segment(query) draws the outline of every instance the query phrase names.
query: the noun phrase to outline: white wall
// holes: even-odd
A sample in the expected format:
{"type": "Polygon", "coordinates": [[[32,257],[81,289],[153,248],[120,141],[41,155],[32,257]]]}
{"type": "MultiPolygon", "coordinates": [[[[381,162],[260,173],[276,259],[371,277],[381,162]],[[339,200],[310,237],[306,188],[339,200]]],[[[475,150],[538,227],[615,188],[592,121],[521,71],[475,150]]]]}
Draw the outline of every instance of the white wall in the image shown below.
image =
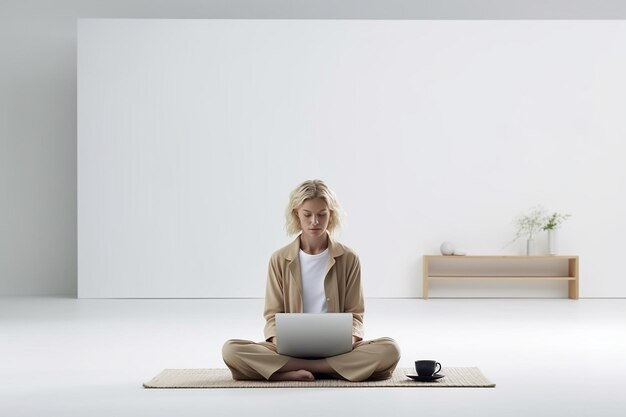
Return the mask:
{"type": "MultiPolygon", "coordinates": [[[[613,278],[619,251],[619,236],[626,233],[626,222],[617,223],[610,232],[593,226],[599,215],[617,218],[626,210],[626,199],[615,191],[625,188],[626,170],[622,163],[626,105],[626,48],[626,22],[431,21],[85,20],[79,23],[78,152],[79,297],[262,297],[268,254],[288,241],[282,235],[282,214],[288,192],[303,178],[322,177],[336,189],[350,216],[341,239],[361,253],[367,296],[400,297],[421,295],[420,256],[435,252],[441,240],[452,240],[471,254],[521,254],[523,243],[502,249],[513,234],[511,219],[535,203],[574,215],[561,232],[561,253],[581,255],[582,296],[626,296],[626,284],[613,278]]],[[[507,289],[480,282],[473,288],[434,288],[433,295],[507,295],[507,289]]],[[[512,295],[565,295],[559,284],[532,285],[515,283],[512,295]]]]}
{"type": "Polygon", "coordinates": [[[112,0],[105,2],[93,0],[24,1],[8,0],[0,3],[0,167],[0,295],[75,295],[77,290],[76,169],[76,18],[96,17],[179,18],[382,19],[626,19],[626,3],[612,0],[536,0],[532,1],[510,0],[495,2],[488,0],[419,1],[406,0],[394,1],[371,0],[351,1],[326,0],[295,2],[291,0],[219,0],[208,2],[204,0],[158,1],[132,0],[112,0]]]}

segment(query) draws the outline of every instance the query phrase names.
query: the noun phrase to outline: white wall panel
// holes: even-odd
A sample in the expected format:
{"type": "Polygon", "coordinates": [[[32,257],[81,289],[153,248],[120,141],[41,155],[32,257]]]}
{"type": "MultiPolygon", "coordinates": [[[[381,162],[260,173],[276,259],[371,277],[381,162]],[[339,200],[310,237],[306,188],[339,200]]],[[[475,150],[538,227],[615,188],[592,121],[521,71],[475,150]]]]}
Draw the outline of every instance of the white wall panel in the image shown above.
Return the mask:
{"type": "MultiPolygon", "coordinates": [[[[283,231],[283,211],[289,191],[306,178],[322,178],[335,189],[349,217],[339,238],[361,255],[366,296],[413,297],[421,295],[421,254],[435,254],[442,240],[450,240],[470,254],[523,254],[523,242],[503,247],[513,236],[512,218],[535,204],[574,215],[560,232],[560,252],[581,256],[581,297],[626,296],[626,284],[615,276],[626,226],[621,217],[626,208],[623,195],[626,170],[623,164],[626,104],[626,23],[616,21],[400,21],[285,20],[184,20],[84,19],[78,24],[78,268],[80,297],[263,297],[267,262],[272,251],[289,242],[283,231]]],[[[482,296],[507,295],[507,288],[479,282],[473,288],[454,287],[454,295],[482,296]]],[[[529,283],[521,295],[564,296],[561,287],[529,283]]],[[[508,288],[511,296],[520,295],[517,282],[508,288]]],[[[441,284],[432,295],[447,295],[441,284]]]]}

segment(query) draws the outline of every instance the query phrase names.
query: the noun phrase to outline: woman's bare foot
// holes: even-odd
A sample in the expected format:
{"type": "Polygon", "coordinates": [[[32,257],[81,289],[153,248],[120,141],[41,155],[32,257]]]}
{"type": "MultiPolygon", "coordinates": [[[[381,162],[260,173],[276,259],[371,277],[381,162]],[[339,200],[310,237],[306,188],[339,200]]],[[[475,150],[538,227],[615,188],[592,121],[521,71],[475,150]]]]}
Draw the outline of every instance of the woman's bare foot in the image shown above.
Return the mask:
{"type": "Polygon", "coordinates": [[[290,371],[282,372],[277,372],[273,374],[270,378],[270,380],[281,381],[311,381],[315,379],[313,374],[307,370],[303,369],[299,370],[290,371]]]}

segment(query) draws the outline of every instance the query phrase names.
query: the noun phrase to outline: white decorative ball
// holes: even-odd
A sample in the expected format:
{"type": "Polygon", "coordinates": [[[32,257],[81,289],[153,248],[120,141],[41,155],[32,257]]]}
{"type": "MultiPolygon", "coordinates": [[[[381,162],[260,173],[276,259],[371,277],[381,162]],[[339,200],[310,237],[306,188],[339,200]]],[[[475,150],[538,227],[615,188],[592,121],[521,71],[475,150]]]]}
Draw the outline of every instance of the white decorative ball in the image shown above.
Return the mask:
{"type": "Polygon", "coordinates": [[[455,250],[455,248],[453,244],[449,242],[443,242],[440,247],[440,250],[443,255],[453,255],[455,250]]]}

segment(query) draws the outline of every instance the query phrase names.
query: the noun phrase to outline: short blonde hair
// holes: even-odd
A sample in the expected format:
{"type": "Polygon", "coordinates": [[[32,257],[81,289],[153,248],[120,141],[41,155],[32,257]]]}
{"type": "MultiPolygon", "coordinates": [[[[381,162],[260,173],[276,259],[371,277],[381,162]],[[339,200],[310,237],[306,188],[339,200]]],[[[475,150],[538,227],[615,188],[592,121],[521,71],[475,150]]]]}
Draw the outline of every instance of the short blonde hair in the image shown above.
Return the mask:
{"type": "Polygon", "coordinates": [[[327,205],[330,212],[329,222],[327,229],[331,234],[341,226],[341,209],[337,199],[333,191],[321,180],[306,180],[290,193],[288,205],[285,212],[286,222],[286,230],[289,235],[293,235],[301,232],[300,222],[296,211],[306,200],[318,198],[322,198],[327,205]]]}

